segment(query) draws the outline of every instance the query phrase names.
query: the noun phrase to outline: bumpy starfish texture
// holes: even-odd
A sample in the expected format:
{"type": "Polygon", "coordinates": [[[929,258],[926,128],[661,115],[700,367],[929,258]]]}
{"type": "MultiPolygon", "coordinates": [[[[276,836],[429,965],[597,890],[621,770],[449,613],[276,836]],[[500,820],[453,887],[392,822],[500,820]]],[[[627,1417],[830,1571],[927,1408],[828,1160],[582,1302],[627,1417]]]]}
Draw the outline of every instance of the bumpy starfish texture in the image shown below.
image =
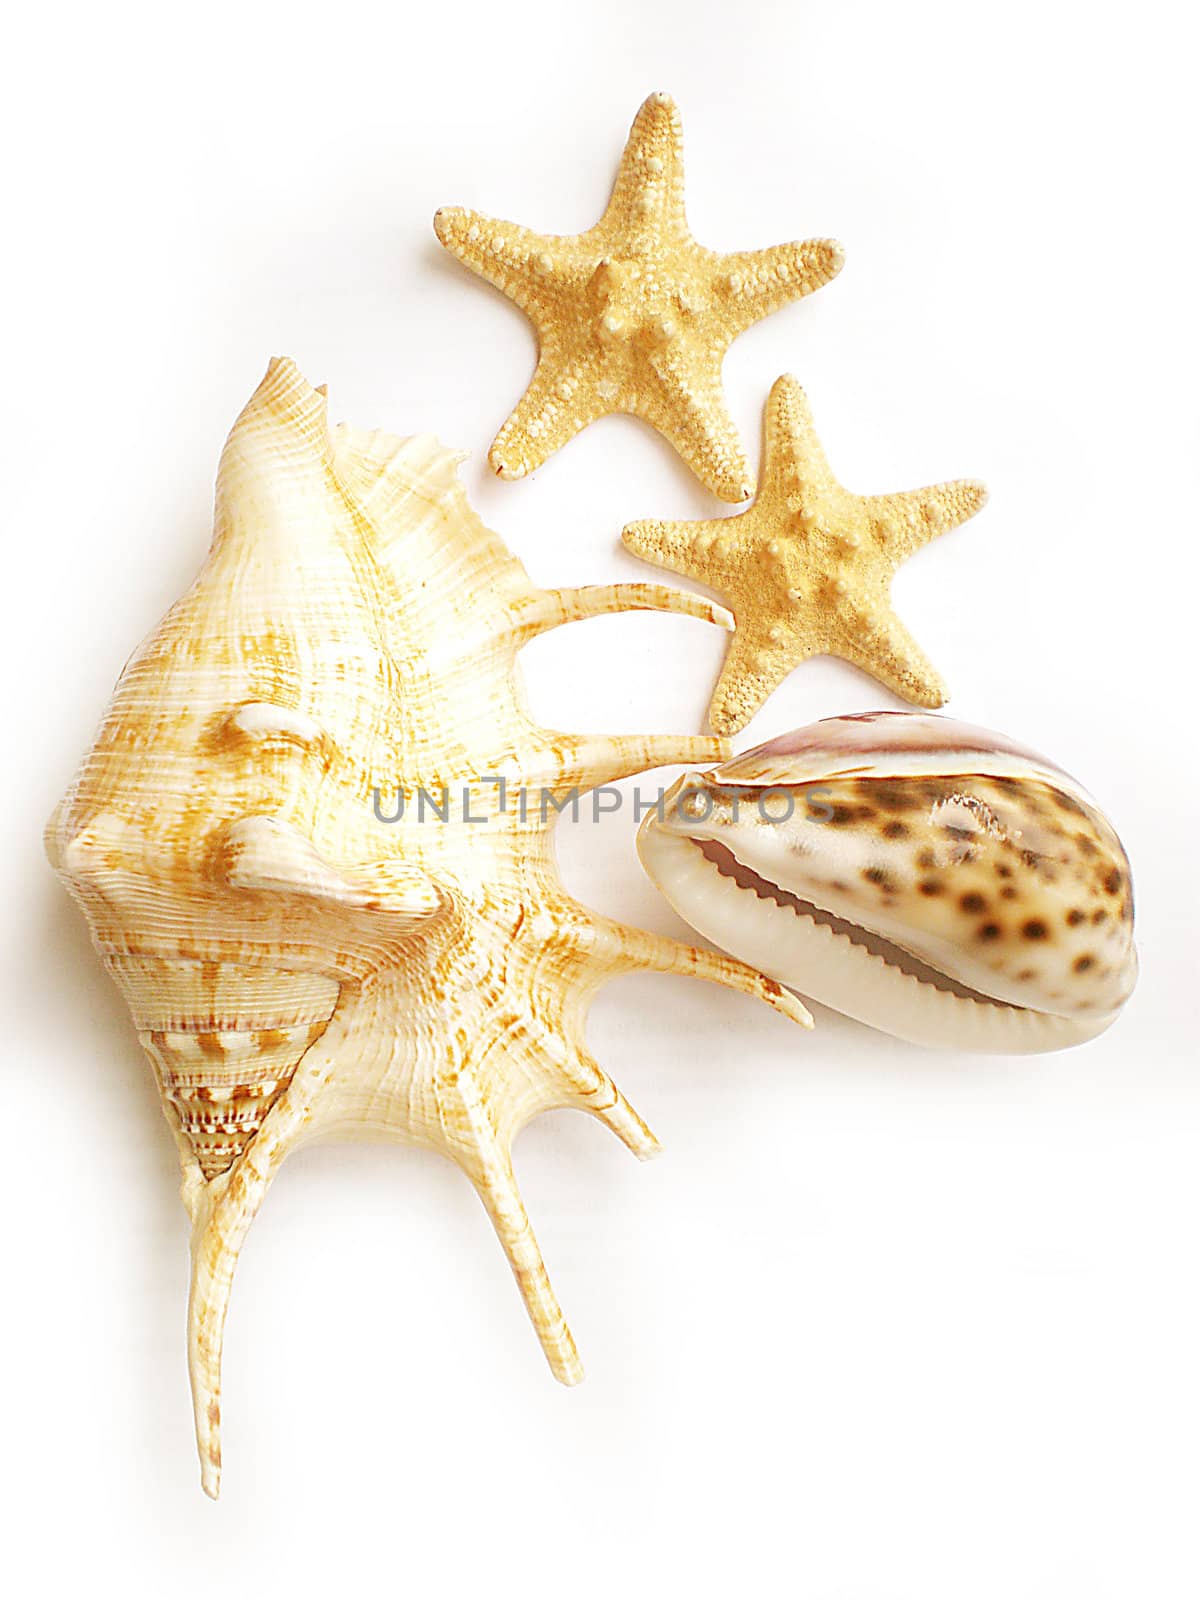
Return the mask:
{"type": "Polygon", "coordinates": [[[731,603],[737,625],[708,711],[712,729],[726,735],[741,730],[795,666],[812,655],[831,653],[854,664],[915,705],[938,707],[946,701],[945,685],[891,608],[890,585],[895,568],[924,544],[973,515],[986,503],[987,491],[977,480],[959,480],[892,495],[858,496],[835,480],[818,441],[805,394],[794,378],[784,376],[775,383],[766,405],[763,469],[755,505],[739,516],[696,522],[637,522],[623,529],[623,543],[641,558],[704,583],[731,603]]]}
{"type": "Polygon", "coordinates": [[[681,121],[674,103],[665,94],[648,97],[634,121],[608,207],[599,223],[578,236],[546,236],[458,208],[439,210],[434,228],[445,248],[514,301],[533,322],[539,342],[539,359],[531,385],[490,448],[489,461],[501,478],[518,479],[536,468],[590,422],[611,412],[633,412],[657,428],[719,499],[748,500],[754,482],[721,389],[721,362],[732,339],[759,319],[828,282],[843,265],[839,244],[823,238],[724,256],[699,246],[689,232],[684,211],[681,121]]]}

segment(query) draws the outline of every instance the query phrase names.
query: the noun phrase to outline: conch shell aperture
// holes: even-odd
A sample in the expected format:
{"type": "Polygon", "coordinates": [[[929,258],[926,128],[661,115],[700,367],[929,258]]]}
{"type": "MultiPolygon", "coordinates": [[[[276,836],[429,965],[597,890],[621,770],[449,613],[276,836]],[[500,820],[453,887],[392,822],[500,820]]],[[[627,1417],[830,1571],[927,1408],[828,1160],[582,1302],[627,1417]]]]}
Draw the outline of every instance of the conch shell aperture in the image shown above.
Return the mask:
{"type": "Polygon", "coordinates": [[[1129,861],[1111,825],[1082,787],[1051,763],[1004,737],[936,715],[879,712],[823,720],[736,757],[714,771],[683,776],[642,826],[637,847],[646,870],[681,916],[705,936],[815,1000],[912,1042],[986,1051],[1021,1052],[1055,1049],[1093,1037],[1112,1024],[1137,980],[1129,861]]]}
{"type": "Polygon", "coordinates": [[[582,1372],[515,1182],[509,1149],[522,1124],[554,1106],[590,1111],[642,1158],[656,1152],[655,1137],[582,1043],[588,1003],[606,979],[639,969],[692,974],[756,995],[801,1024],[811,1020],[795,996],[735,959],[625,927],[576,903],[560,884],[553,856],[553,809],[512,800],[518,788],[561,798],[655,766],[723,758],[725,742],[705,737],[591,737],[544,730],[530,718],[515,658],[525,641],[564,622],[612,611],[650,609],[723,621],[715,604],[648,584],[542,591],[472,511],[455,473],[458,459],[427,436],[405,439],[328,425],[325,400],[288,360],[276,360],[237,422],[221,457],[212,548],[200,576],[126,666],[93,746],[46,830],[47,853],[86,915],[97,947],[128,1003],[177,1141],[193,1229],[188,1351],[204,1490],[219,1492],[221,1337],[238,1249],[273,1177],[290,1149],[326,1135],[374,1135],[419,1143],[451,1157],[473,1182],[502,1243],[554,1375],[571,1384],[582,1372]],[[445,815],[394,814],[387,789],[440,797],[445,815]]]}

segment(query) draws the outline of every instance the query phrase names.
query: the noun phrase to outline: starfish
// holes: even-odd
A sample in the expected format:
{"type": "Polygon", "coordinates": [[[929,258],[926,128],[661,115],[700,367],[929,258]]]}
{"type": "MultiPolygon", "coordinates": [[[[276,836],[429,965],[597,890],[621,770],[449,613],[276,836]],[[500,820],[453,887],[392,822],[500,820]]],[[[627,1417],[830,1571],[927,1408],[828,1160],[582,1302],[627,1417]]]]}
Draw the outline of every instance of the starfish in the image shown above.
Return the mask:
{"type": "Polygon", "coordinates": [[[928,707],[941,706],[947,698],[943,682],[891,608],[890,585],[895,569],[925,543],[975,514],[986,503],[987,489],[975,480],[959,480],[890,495],[859,496],[843,488],[833,476],[817,438],[805,394],[795,379],[784,375],[774,384],[765,409],[762,477],[756,502],[744,514],[699,522],[636,522],[623,529],[622,542],[641,558],[701,582],[730,602],[737,624],[709,709],[710,727],[726,736],[742,729],[795,666],[815,654],[834,654],[867,671],[903,699],[928,707]]]}
{"type": "Polygon", "coordinates": [[[723,397],[720,363],[734,337],[771,312],[821,286],[837,274],[844,260],[840,244],[823,238],[723,256],[697,245],[686,224],[683,194],[682,126],[672,99],[657,93],[646,100],[633,123],[608,208],[597,225],[577,236],[547,236],[454,207],[437,211],[434,228],[445,248],[511,298],[530,318],[538,335],[539,355],[533,381],[491,446],[489,462],[501,478],[518,479],[539,466],[590,422],[612,412],[632,412],[654,425],[719,499],[742,502],[751,496],[754,480],[723,397]]]}

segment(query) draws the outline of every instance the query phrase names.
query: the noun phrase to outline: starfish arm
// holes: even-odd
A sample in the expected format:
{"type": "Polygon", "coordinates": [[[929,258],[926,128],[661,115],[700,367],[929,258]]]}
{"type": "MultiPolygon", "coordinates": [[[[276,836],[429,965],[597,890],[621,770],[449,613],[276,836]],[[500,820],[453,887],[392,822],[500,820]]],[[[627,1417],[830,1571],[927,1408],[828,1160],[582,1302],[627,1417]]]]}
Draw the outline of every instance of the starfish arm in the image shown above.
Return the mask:
{"type": "Polygon", "coordinates": [[[585,281],[573,240],[541,235],[515,224],[497,220],[460,208],[441,208],[434,216],[434,229],[442,245],[461,262],[503,292],[540,325],[545,321],[544,307],[561,305],[568,296],[580,289],[585,281]]]}
{"type": "Polygon", "coordinates": [[[653,233],[686,234],[682,126],[678,109],[669,97],[660,93],[649,96],[636,115],[621,160],[610,201],[596,231],[631,239],[653,233]]]}
{"type": "Polygon", "coordinates": [[[653,364],[653,379],[629,407],[649,422],[667,439],[700,479],[720,500],[737,503],[749,499],[753,491],[753,478],[735,426],[724,402],[719,365],[715,360],[695,360],[695,351],[667,350],[653,364]]]}
{"type": "Polygon", "coordinates": [[[729,737],[742,730],[796,665],[813,652],[793,640],[783,647],[767,642],[761,630],[743,626],[740,621],[728,646],[724,663],[711,699],[708,712],[709,723],[714,732],[729,737]]]}
{"type": "Polygon", "coordinates": [[[760,250],[726,255],[720,258],[718,281],[730,328],[739,333],[769,314],[817,289],[835,277],[843,265],[844,255],[841,245],[831,239],[813,239],[784,244],[760,250]]]}
{"type": "Polygon", "coordinates": [[[916,490],[881,496],[865,497],[862,503],[880,545],[900,562],[929,541],[972,517],[987,503],[987,488],[978,480],[955,480],[916,490]]]}
{"type": "Polygon", "coordinates": [[[600,400],[593,376],[581,367],[568,365],[543,343],[539,362],[528,388],[498,433],[489,451],[488,462],[502,479],[518,480],[537,468],[592,421],[610,409],[600,400]]]}
{"type": "Polygon", "coordinates": [[[622,530],[621,539],[626,548],[641,559],[706,584],[711,588],[719,587],[715,580],[714,563],[707,559],[703,544],[719,538],[726,518],[712,521],[640,521],[629,524],[622,530]]]}
{"type": "Polygon", "coordinates": [[[819,440],[805,391],[794,377],[784,374],[772,386],[764,411],[762,480],[760,498],[768,491],[787,494],[806,490],[818,495],[839,488],[830,468],[819,440]]]}
{"type": "Polygon", "coordinates": [[[913,704],[935,709],[945,704],[948,697],[944,681],[901,621],[890,609],[874,610],[861,614],[855,641],[837,646],[836,653],[877,679],[899,697],[913,704]]]}

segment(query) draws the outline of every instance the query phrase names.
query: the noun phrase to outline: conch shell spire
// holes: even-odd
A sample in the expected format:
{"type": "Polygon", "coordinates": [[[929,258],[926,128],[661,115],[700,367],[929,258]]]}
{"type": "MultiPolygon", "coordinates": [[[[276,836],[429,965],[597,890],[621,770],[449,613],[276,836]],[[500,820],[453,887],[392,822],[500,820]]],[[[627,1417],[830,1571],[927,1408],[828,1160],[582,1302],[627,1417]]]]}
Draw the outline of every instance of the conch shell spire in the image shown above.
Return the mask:
{"type": "Polygon", "coordinates": [[[288,360],[276,360],[235,425],[220,463],[213,544],[199,577],[126,666],[93,747],[46,831],[47,852],[89,920],[95,944],[129,1005],[179,1149],[193,1241],[188,1350],[203,1487],[215,1497],[219,1486],[221,1338],[239,1249],[275,1172],[293,1148],[320,1137],[368,1133],[442,1152],[467,1174],[491,1219],[555,1377],[574,1383],[582,1370],[512,1173],[511,1144],[525,1122],[553,1107],[588,1111],[643,1159],[657,1150],[656,1138],[583,1044],[587,1005],[604,980],[635,969],[692,974],[756,996],[802,1024],[808,1013],[786,990],[731,957],[622,927],[572,900],[557,877],[552,837],[557,808],[521,807],[501,791],[539,787],[554,799],[662,764],[725,758],[721,739],[641,735],[613,738],[554,733],[531,719],[515,657],[526,640],[565,621],[622,610],[652,609],[729,622],[714,603],[646,584],[541,591],[469,506],[456,474],[459,457],[431,440],[328,426],[325,400],[288,360]],[[380,812],[381,791],[453,795],[432,818],[380,812]]]}
{"type": "Polygon", "coordinates": [[[281,545],[291,549],[294,558],[328,546],[333,529],[329,525],[302,515],[308,496],[321,493],[330,476],[332,457],[325,395],[307,385],[291,361],[277,357],[269,363],[267,374],[235,423],[223,451],[217,477],[213,548],[227,541],[259,547],[281,545]]]}

